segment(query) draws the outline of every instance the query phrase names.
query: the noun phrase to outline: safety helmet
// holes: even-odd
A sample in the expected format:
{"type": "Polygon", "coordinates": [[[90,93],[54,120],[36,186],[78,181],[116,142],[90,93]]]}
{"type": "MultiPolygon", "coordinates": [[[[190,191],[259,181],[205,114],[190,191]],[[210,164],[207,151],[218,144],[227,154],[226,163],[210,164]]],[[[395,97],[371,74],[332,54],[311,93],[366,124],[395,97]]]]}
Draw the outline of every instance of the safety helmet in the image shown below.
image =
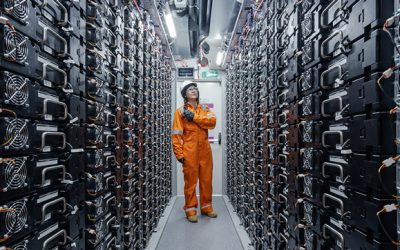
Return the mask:
{"type": "Polygon", "coordinates": [[[189,87],[193,86],[197,87],[197,83],[196,83],[192,81],[184,81],[181,85],[181,94],[184,99],[186,96],[186,92],[189,87]]]}

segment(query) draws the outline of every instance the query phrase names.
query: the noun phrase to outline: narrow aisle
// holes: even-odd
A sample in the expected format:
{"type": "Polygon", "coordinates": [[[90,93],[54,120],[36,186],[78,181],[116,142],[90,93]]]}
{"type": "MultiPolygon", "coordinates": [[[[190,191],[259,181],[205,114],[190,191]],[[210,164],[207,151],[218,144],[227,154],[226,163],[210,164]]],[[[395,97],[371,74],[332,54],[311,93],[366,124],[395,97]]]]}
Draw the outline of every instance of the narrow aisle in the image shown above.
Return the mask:
{"type": "Polygon", "coordinates": [[[189,223],[184,216],[182,208],[184,205],[184,197],[178,197],[171,212],[166,226],[157,247],[157,250],[241,250],[243,249],[230,215],[224,201],[223,197],[213,197],[213,205],[218,214],[218,219],[212,219],[205,216],[199,215],[199,223],[189,223]]]}

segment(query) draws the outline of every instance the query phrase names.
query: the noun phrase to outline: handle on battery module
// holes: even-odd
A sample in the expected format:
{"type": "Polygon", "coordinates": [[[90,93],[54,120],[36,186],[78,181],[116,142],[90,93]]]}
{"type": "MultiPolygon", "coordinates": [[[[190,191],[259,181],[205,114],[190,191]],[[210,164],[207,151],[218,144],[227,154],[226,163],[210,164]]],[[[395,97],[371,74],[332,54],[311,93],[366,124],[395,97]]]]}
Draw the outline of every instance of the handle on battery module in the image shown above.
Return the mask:
{"type": "Polygon", "coordinates": [[[66,146],[66,135],[62,132],[44,132],[42,135],[42,140],[41,149],[43,150],[45,148],[46,144],[46,137],[49,136],[57,136],[62,138],[63,142],[61,147],[58,147],[58,149],[64,149],[66,146]]]}
{"type": "Polygon", "coordinates": [[[322,204],[324,208],[329,208],[329,207],[326,202],[327,202],[327,199],[329,199],[334,201],[340,204],[341,214],[343,214],[344,209],[344,205],[342,200],[332,195],[325,193],[324,192],[322,199],[322,204]]]}
{"type": "Polygon", "coordinates": [[[63,229],[58,232],[54,234],[50,237],[44,241],[43,246],[42,250],[43,249],[47,249],[47,245],[52,241],[58,237],[62,235],[63,235],[63,241],[62,245],[65,245],[67,242],[67,234],[66,230],[63,229]]]}
{"type": "MultiPolygon", "coordinates": [[[[64,17],[62,19],[64,20],[60,20],[59,25],[64,26],[68,23],[68,12],[65,6],[62,4],[57,0],[53,0],[62,10],[63,14],[64,12],[64,17]]],[[[38,7],[43,8],[48,5],[48,1],[50,0],[43,0],[43,3],[38,7]]]]}
{"type": "Polygon", "coordinates": [[[343,182],[344,176],[343,167],[339,164],[328,162],[324,162],[322,165],[322,176],[326,178],[327,178],[330,176],[326,174],[326,168],[329,167],[339,169],[340,173],[340,177],[343,182]]]}
{"type": "Polygon", "coordinates": [[[67,41],[61,36],[53,30],[48,27],[44,27],[43,30],[43,41],[41,42],[45,43],[48,39],[48,33],[50,32],[59,39],[63,43],[64,51],[60,52],[59,51],[59,56],[64,57],[67,55],[68,48],[67,41]]]}
{"type": "Polygon", "coordinates": [[[63,116],[60,117],[61,120],[63,120],[67,119],[68,115],[68,109],[67,105],[63,102],[62,102],[55,100],[49,99],[45,99],[43,102],[43,115],[45,116],[47,114],[48,110],[48,104],[51,103],[55,104],[56,105],[61,106],[64,110],[63,116]]]}
{"type": "Polygon", "coordinates": [[[48,208],[49,207],[54,205],[58,203],[62,203],[63,205],[63,209],[60,211],[63,213],[65,213],[67,209],[66,207],[67,207],[66,199],[63,197],[61,197],[45,204],[42,208],[42,216],[41,223],[44,223],[46,219],[46,211],[48,208]]]}
{"type": "Polygon", "coordinates": [[[41,187],[43,187],[46,183],[45,184],[46,178],[46,176],[47,172],[59,169],[63,170],[62,171],[62,180],[63,182],[66,178],[66,169],[64,165],[55,165],[57,166],[53,166],[45,168],[42,171],[42,176],[41,187]]]}
{"type": "Polygon", "coordinates": [[[47,73],[47,68],[49,68],[54,70],[62,74],[64,78],[64,79],[63,83],[62,88],[66,88],[68,83],[67,78],[67,73],[63,70],[59,69],[58,67],[46,62],[44,64],[43,62],[43,67],[42,80],[45,80],[47,73]]]}
{"type": "Polygon", "coordinates": [[[340,138],[340,144],[341,146],[344,142],[344,139],[343,132],[338,130],[339,131],[324,131],[322,134],[322,143],[323,147],[325,147],[326,148],[330,146],[325,143],[325,136],[327,135],[331,135],[338,134],[340,138]]]}
{"type": "Polygon", "coordinates": [[[343,249],[344,243],[344,238],[342,234],[330,226],[326,224],[324,224],[323,227],[323,236],[326,240],[328,237],[327,230],[331,231],[333,233],[339,237],[341,242],[342,249],[343,249]]]}

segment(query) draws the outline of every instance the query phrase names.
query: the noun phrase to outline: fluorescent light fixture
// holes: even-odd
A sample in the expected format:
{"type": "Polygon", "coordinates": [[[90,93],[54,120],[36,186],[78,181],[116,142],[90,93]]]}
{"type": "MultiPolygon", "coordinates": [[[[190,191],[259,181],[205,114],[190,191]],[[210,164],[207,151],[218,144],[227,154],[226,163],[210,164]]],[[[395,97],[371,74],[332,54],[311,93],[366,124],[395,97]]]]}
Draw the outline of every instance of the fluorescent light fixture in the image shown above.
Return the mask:
{"type": "Polygon", "coordinates": [[[172,15],[171,13],[168,13],[164,15],[164,17],[166,22],[170,37],[173,38],[175,38],[177,34],[176,33],[176,32],[173,20],[172,15]]]}
{"type": "Polygon", "coordinates": [[[217,54],[216,63],[219,67],[222,63],[223,58],[224,54],[224,53],[223,51],[219,51],[217,54]]]}

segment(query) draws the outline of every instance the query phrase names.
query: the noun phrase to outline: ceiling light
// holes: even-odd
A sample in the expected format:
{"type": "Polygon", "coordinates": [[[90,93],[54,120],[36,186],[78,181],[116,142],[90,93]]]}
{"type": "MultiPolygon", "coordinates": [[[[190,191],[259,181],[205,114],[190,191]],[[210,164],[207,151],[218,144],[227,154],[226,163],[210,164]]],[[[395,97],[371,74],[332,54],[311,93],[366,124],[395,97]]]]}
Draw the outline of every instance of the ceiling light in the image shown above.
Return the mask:
{"type": "Polygon", "coordinates": [[[218,33],[215,38],[216,39],[218,40],[222,38],[220,34],[218,33]]]}
{"type": "Polygon", "coordinates": [[[216,63],[219,67],[222,63],[222,61],[224,54],[224,52],[222,51],[219,51],[217,54],[216,63]]]}
{"type": "Polygon", "coordinates": [[[172,14],[170,13],[166,14],[164,16],[166,22],[170,37],[173,38],[177,37],[176,36],[176,32],[172,16],[172,14]]]}

